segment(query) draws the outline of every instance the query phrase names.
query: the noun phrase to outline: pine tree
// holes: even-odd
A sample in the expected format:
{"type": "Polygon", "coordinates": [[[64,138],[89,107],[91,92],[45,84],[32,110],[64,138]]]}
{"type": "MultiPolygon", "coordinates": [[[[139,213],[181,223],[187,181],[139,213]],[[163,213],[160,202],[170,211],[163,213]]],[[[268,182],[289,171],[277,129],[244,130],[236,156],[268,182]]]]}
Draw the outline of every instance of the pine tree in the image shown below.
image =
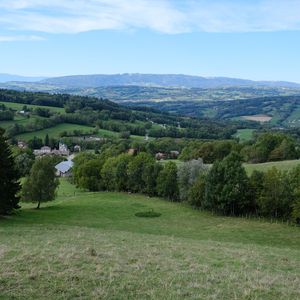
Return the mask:
{"type": "Polygon", "coordinates": [[[19,207],[18,203],[20,198],[16,195],[20,189],[19,179],[19,175],[16,170],[14,162],[11,151],[10,152],[9,146],[6,142],[4,136],[4,130],[0,129],[0,215],[10,214],[14,209],[18,209],[19,207]]]}
{"type": "Polygon", "coordinates": [[[49,136],[50,135],[46,134],[44,144],[46,145],[44,146],[49,146],[50,145],[49,136]]]}

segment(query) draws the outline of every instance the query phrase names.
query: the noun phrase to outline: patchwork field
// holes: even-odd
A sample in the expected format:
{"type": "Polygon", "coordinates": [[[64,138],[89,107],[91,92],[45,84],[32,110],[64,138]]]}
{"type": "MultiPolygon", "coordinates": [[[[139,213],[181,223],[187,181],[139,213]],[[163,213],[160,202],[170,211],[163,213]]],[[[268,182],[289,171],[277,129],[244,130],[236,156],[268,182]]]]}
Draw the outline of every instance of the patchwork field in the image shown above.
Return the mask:
{"type": "Polygon", "coordinates": [[[300,228],[255,220],[221,217],[194,210],[181,204],[171,203],[160,199],[122,193],[89,193],[76,190],[67,181],[62,181],[57,201],[43,205],[40,211],[33,209],[34,205],[25,204],[19,215],[0,220],[0,299],[193,299],[300,299],[300,228]],[[163,214],[158,218],[137,218],[135,213],[152,209],[163,214]]]}

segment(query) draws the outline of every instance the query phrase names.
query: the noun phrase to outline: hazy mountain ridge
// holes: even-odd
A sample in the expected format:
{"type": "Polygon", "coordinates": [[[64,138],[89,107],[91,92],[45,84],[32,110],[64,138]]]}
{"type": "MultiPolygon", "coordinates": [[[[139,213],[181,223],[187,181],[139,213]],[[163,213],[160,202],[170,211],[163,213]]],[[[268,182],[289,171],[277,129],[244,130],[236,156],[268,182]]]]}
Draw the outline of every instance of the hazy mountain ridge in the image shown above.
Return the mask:
{"type": "Polygon", "coordinates": [[[290,88],[260,86],[254,87],[243,86],[216,88],[215,89],[209,88],[186,88],[147,86],[136,86],[132,85],[91,87],[70,87],[57,85],[53,85],[39,82],[11,82],[7,83],[0,83],[0,88],[17,90],[18,91],[43,92],[54,93],[63,93],[75,95],[86,96],[108,99],[118,103],[127,102],[157,102],[174,101],[172,102],[183,101],[187,102],[190,101],[210,101],[235,100],[262,97],[287,96],[298,95],[300,94],[300,89],[290,88]]]}
{"type": "Polygon", "coordinates": [[[12,74],[0,73],[0,83],[5,83],[14,81],[25,82],[37,82],[45,79],[48,77],[32,77],[16,75],[12,74]]]}
{"type": "Polygon", "coordinates": [[[126,74],[103,75],[105,74],[85,75],[78,75],[68,76],[49,78],[41,81],[41,83],[46,84],[82,88],[86,87],[117,86],[129,85],[142,86],[174,87],[195,88],[216,88],[230,86],[260,86],[275,87],[300,88],[300,84],[291,82],[279,81],[254,81],[250,80],[224,77],[206,77],[177,74],[143,74],[137,73],[131,74],[125,73],[126,74]]]}

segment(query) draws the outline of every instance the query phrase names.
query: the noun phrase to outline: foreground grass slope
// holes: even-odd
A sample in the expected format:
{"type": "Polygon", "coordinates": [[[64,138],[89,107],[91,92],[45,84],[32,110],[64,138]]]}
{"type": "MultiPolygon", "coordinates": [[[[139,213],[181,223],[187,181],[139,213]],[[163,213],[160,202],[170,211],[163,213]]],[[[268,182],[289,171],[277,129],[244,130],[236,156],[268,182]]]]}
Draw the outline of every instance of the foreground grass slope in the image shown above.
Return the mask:
{"type": "Polygon", "coordinates": [[[57,201],[46,205],[39,211],[33,209],[34,205],[25,204],[22,211],[16,216],[0,220],[0,299],[72,299],[76,298],[91,299],[217,299],[296,299],[300,297],[300,233],[299,228],[244,219],[219,217],[206,213],[193,210],[181,204],[170,203],[156,198],[151,199],[144,196],[121,193],[85,193],[74,189],[72,185],[63,180],[57,201]],[[161,213],[161,217],[152,219],[136,217],[134,213],[151,209],[161,213]]]}

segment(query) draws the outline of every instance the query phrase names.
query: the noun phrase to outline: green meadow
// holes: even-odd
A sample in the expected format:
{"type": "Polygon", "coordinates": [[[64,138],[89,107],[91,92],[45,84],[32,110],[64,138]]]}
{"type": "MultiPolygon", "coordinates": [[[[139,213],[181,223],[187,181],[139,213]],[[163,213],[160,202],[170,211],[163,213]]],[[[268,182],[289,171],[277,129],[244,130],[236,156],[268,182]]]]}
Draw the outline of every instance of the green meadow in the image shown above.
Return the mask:
{"type": "Polygon", "coordinates": [[[39,138],[44,139],[47,134],[51,137],[55,138],[59,138],[61,133],[65,131],[68,132],[72,132],[75,130],[79,130],[87,133],[91,132],[94,128],[92,127],[81,125],[65,123],[63,123],[52,127],[41,130],[20,134],[15,137],[20,140],[27,141],[31,139],[35,136],[39,138]]]}
{"type": "Polygon", "coordinates": [[[48,109],[53,112],[65,113],[65,109],[60,107],[45,106],[37,105],[25,104],[21,103],[9,102],[4,102],[0,101],[0,104],[2,104],[9,108],[16,110],[22,110],[25,105],[26,105],[28,109],[32,109],[41,108],[48,109]]]}
{"type": "Polygon", "coordinates": [[[14,216],[0,219],[0,299],[248,299],[300,299],[300,229],[284,224],[252,219],[223,217],[213,215],[207,212],[198,211],[182,204],[168,202],[162,199],[133,194],[102,192],[94,193],[77,190],[67,180],[62,180],[57,200],[42,205],[40,210],[34,209],[35,204],[22,204],[23,208],[14,216]],[[151,210],[162,214],[157,218],[139,218],[134,214],[151,210]]]}
{"type": "Polygon", "coordinates": [[[246,170],[248,174],[250,174],[255,170],[262,171],[264,172],[274,167],[282,171],[287,171],[292,169],[300,164],[300,160],[286,160],[288,161],[269,162],[265,163],[253,164],[244,164],[246,170]]]}

